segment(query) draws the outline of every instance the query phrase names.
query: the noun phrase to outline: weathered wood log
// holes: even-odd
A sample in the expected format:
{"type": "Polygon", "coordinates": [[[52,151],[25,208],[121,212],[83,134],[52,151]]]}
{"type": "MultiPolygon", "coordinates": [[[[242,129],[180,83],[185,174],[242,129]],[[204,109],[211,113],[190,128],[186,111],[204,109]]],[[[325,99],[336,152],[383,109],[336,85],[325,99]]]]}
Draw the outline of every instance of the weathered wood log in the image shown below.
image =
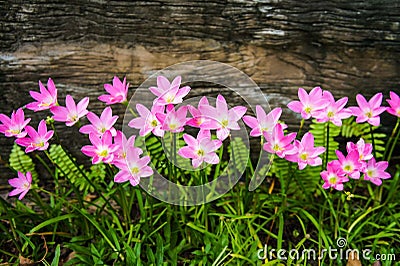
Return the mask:
{"type": "MultiPolygon", "coordinates": [[[[398,90],[399,81],[400,35],[399,26],[400,2],[388,0],[360,1],[298,1],[294,0],[242,1],[136,1],[106,1],[50,2],[37,1],[0,1],[0,113],[10,114],[11,110],[30,102],[29,90],[38,90],[37,80],[44,82],[51,76],[59,90],[60,102],[68,93],[77,98],[90,97],[90,109],[98,114],[105,105],[95,100],[103,93],[103,84],[111,82],[113,75],[126,76],[131,85],[130,93],[150,75],[158,70],[179,62],[198,59],[207,59],[227,63],[239,69],[248,75],[260,86],[272,105],[284,107],[288,101],[295,98],[298,87],[311,88],[318,85],[333,91],[336,97],[348,96],[353,104],[355,94],[361,92],[369,96],[378,91],[383,91],[387,97],[389,90],[398,90]]],[[[70,146],[74,154],[80,156],[79,148],[84,140],[71,130],[61,133],[62,140],[70,146]]],[[[0,156],[6,160],[13,141],[0,136],[0,156]]],[[[192,96],[218,90],[209,85],[206,89],[203,85],[193,89],[192,96]]],[[[297,117],[288,111],[283,115],[290,125],[298,124],[297,117]]],[[[36,123],[44,113],[28,113],[36,123]]],[[[118,114],[123,115],[124,108],[114,108],[118,114]]],[[[230,98],[230,105],[236,101],[230,98]]],[[[384,120],[390,124],[393,120],[384,120]]]]}

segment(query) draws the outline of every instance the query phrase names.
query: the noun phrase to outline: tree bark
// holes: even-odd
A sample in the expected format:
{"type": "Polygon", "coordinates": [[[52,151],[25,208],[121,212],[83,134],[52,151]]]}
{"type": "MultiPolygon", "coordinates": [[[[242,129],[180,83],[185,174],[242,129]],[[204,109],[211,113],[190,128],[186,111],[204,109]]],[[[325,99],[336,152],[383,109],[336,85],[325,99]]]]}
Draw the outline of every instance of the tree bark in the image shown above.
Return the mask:
{"type": "MultiPolygon", "coordinates": [[[[227,63],[249,75],[261,88],[266,95],[272,107],[285,107],[288,102],[296,97],[298,87],[309,89],[318,86],[332,91],[336,97],[348,96],[352,105],[357,92],[370,96],[382,90],[387,98],[389,89],[398,92],[399,76],[400,35],[399,26],[400,2],[389,0],[357,1],[301,1],[293,0],[211,1],[69,1],[15,1],[0,1],[0,113],[10,114],[12,110],[33,101],[29,96],[29,90],[38,90],[37,80],[44,82],[51,76],[59,90],[60,103],[68,93],[77,99],[90,96],[89,110],[99,114],[105,105],[95,99],[104,92],[102,84],[111,82],[114,75],[121,77],[126,76],[131,85],[130,94],[151,74],[170,65],[188,60],[205,59],[227,63]]],[[[74,155],[81,156],[79,149],[87,140],[72,129],[67,130],[59,124],[61,140],[70,147],[74,155]]],[[[221,92],[220,88],[207,83],[194,88],[191,96],[221,92]]],[[[7,159],[13,140],[0,136],[1,158],[7,159]]],[[[299,122],[298,117],[285,108],[283,119],[293,127],[299,122]]],[[[35,126],[46,113],[26,112],[32,118],[35,126]]],[[[113,108],[121,117],[125,110],[121,107],[113,108]]],[[[240,99],[230,97],[229,104],[236,104],[240,99]]],[[[383,121],[388,125],[393,121],[389,117],[383,121]]],[[[228,90],[221,90],[229,96],[228,90]]]]}

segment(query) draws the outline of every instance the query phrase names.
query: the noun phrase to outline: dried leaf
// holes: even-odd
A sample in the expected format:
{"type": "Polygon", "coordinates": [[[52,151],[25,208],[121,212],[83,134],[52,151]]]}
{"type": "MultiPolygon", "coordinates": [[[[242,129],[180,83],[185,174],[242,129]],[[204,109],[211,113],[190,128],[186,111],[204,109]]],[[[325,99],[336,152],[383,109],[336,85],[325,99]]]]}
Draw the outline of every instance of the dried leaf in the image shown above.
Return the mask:
{"type": "Polygon", "coordinates": [[[20,255],[19,258],[19,265],[21,266],[25,266],[34,265],[35,263],[35,262],[31,260],[20,255]]]}

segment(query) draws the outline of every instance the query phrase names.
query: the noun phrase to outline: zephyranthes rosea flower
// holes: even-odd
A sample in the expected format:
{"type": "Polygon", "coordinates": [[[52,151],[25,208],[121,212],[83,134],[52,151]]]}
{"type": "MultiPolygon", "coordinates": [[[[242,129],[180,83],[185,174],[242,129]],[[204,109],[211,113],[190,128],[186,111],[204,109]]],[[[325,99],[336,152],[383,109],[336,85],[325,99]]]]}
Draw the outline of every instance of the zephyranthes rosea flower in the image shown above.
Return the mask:
{"type": "Polygon", "coordinates": [[[367,180],[378,186],[382,185],[382,180],[380,179],[387,179],[391,177],[391,175],[384,170],[386,170],[388,166],[388,162],[384,161],[377,162],[376,163],[375,158],[373,158],[367,162],[366,166],[363,170],[364,176],[364,180],[367,180]]]}
{"type": "Polygon", "coordinates": [[[55,121],[64,122],[66,123],[66,126],[72,126],[79,121],[79,119],[87,115],[88,111],[87,112],[87,107],[89,103],[89,98],[87,97],[83,98],[78,104],[75,104],[75,102],[72,96],[68,95],[67,94],[65,104],[66,102],[66,107],[61,106],[57,106],[53,107],[50,109],[53,114],[53,118],[55,121]]]}
{"type": "Polygon", "coordinates": [[[183,99],[190,91],[190,86],[185,86],[179,89],[181,81],[181,77],[179,76],[174,79],[172,83],[169,83],[168,79],[160,75],[157,79],[157,83],[158,87],[149,87],[150,91],[158,97],[155,99],[153,104],[162,105],[168,105],[173,104],[173,105],[177,104],[182,103],[183,99]]]}
{"type": "Polygon", "coordinates": [[[54,133],[53,129],[49,131],[47,129],[46,122],[43,120],[41,120],[38,126],[38,131],[37,131],[32,127],[28,125],[25,128],[26,131],[28,136],[23,138],[20,138],[15,141],[18,145],[25,147],[26,147],[25,152],[27,153],[31,152],[35,150],[40,150],[42,151],[47,149],[49,145],[48,141],[50,140],[54,133]]]}
{"type": "Polygon", "coordinates": [[[327,164],[327,170],[323,171],[320,175],[324,181],[323,187],[324,189],[333,188],[340,191],[343,190],[343,183],[348,182],[349,180],[342,172],[339,164],[338,161],[332,161],[327,164]]]}
{"type": "Polygon", "coordinates": [[[359,179],[360,177],[360,172],[362,165],[362,164],[359,159],[361,159],[357,150],[353,150],[349,152],[347,156],[344,156],[342,152],[338,150],[336,150],[336,154],[338,158],[338,162],[343,173],[354,179],[359,179]]]}
{"type": "Polygon", "coordinates": [[[332,94],[328,91],[323,91],[323,97],[329,104],[316,115],[317,122],[326,122],[331,121],[334,125],[339,126],[343,125],[342,124],[342,119],[344,119],[349,118],[352,114],[352,112],[348,109],[344,108],[347,103],[348,99],[347,97],[342,98],[337,101],[336,102],[332,94]]]}
{"type": "Polygon", "coordinates": [[[167,110],[166,114],[162,113],[156,113],[156,117],[160,122],[162,126],[161,127],[162,130],[169,131],[175,133],[182,132],[184,129],[185,124],[186,126],[187,116],[187,111],[188,107],[186,106],[181,106],[176,112],[174,107],[171,104],[170,106],[167,110]]]}
{"type": "Polygon", "coordinates": [[[204,131],[200,134],[196,138],[188,134],[184,134],[183,138],[187,145],[179,149],[178,153],[181,157],[192,159],[192,164],[194,168],[198,167],[204,162],[211,164],[219,164],[219,158],[215,152],[217,150],[221,147],[222,143],[220,140],[212,140],[210,135],[208,131],[204,131]]]}
{"type": "Polygon", "coordinates": [[[40,93],[39,93],[35,91],[30,91],[30,94],[32,98],[36,100],[36,102],[33,102],[26,105],[27,108],[36,112],[39,111],[49,109],[52,107],[57,105],[57,89],[54,84],[53,80],[49,77],[47,84],[47,90],[40,80],[39,83],[40,93]]]}
{"type": "Polygon", "coordinates": [[[162,125],[158,118],[156,116],[157,113],[164,113],[165,106],[154,104],[150,112],[145,106],[141,104],[137,104],[136,109],[138,112],[140,117],[135,118],[131,120],[128,124],[128,126],[133,128],[140,129],[139,134],[140,136],[144,136],[151,132],[155,135],[160,137],[164,137],[164,131],[165,130],[161,129],[162,125]]]}
{"type": "Polygon", "coordinates": [[[300,113],[303,119],[308,119],[317,116],[321,110],[322,110],[330,103],[322,97],[322,90],[320,87],[316,87],[311,90],[309,94],[302,88],[299,88],[298,92],[298,96],[300,101],[293,101],[288,104],[288,108],[297,113],[300,113]]]}
{"type": "Polygon", "coordinates": [[[297,153],[292,155],[287,155],[285,158],[290,161],[297,162],[300,170],[305,169],[306,165],[315,166],[322,164],[322,159],[318,156],[326,151],[324,147],[314,147],[314,137],[312,133],[308,132],[303,136],[301,141],[295,140],[294,145],[297,149],[297,153]]]}
{"type": "Polygon", "coordinates": [[[198,108],[193,107],[195,106],[188,105],[188,109],[190,113],[192,116],[192,118],[188,119],[187,123],[186,124],[193,127],[197,128],[201,128],[201,125],[205,122],[209,120],[206,116],[202,114],[199,108],[200,106],[209,105],[209,103],[207,97],[203,96],[199,101],[198,106],[198,108]]]}
{"type": "Polygon", "coordinates": [[[116,151],[114,153],[114,158],[112,162],[112,164],[116,165],[118,167],[121,163],[125,165],[126,156],[128,148],[129,149],[136,149],[136,150],[139,156],[143,152],[141,149],[134,146],[136,137],[135,135],[132,135],[128,140],[123,132],[118,130],[116,135],[114,138],[114,143],[117,147],[116,151]]]}
{"type": "Polygon", "coordinates": [[[111,107],[106,107],[103,111],[100,117],[100,119],[95,113],[91,112],[90,111],[87,115],[87,119],[92,123],[89,125],[85,125],[80,128],[79,132],[83,133],[84,134],[88,134],[92,133],[101,136],[107,131],[111,132],[112,136],[116,136],[116,130],[113,126],[116,122],[118,118],[118,116],[117,115],[113,116],[111,107]]]}
{"type": "Polygon", "coordinates": [[[7,137],[13,137],[20,138],[25,137],[27,133],[24,130],[25,126],[27,126],[31,119],[29,118],[25,120],[24,112],[22,108],[20,108],[16,111],[12,111],[11,117],[9,117],[3,114],[0,114],[0,122],[2,123],[0,126],[0,133],[2,133],[7,137]]]}
{"type": "Polygon", "coordinates": [[[387,107],[381,107],[382,100],[383,96],[382,93],[378,93],[372,97],[368,102],[363,95],[357,93],[356,99],[359,107],[349,107],[353,114],[353,115],[357,117],[356,120],[357,123],[367,122],[374,126],[380,126],[380,119],[379,115],[385,111],[387,107]]]}
{"type": "Polygon", "coordinates": [[[116,144],[113,144],[112,134],[108,129],[101,137],[94,133],[89,133],[89,138],[92,144],[93,145],[86,145],[81,148],[82,153],[92,158],[92,164],[97,164],[101,162],[107,163],[111,163],[114,158],[114,152],[117,151],[118,147],[116,144]]]}
{"type": "Polygon", "coordinates": [[[145,156],[141,158],[138,156],[142,153],[137,150],[140,148],[128,148],[126,152],[126,156],[125,163],[122,162],[116,165],[121,170],[114,176],[114,182],[118,183],[122,183],[128,181],[129,181],[132,186],[138,185],[142,177],[147,177],[152,176],[153,172],[152,168],[148,165],[150,161],[150,156],[145,156]]]}
{"type": "Polygon", "coordinates": [[[388,109],[387,107],[387,112],[395,116],[400,117],[400,98],[395,92],[391,91],[390,94],[390,99],[385,100],[389,103],[390,107],[388,109]]]}
{"type": "Polygon", "coordinates": [[[296,137],[296,133],[290,133],[286,136],[284,135],[283,126],[282,124],[278,124],[273,128],[271,135],[264,131],[264,136],[267,142],[263,145],[263,149],[270,153],[275,154],[281,158],[285,158],[285,156],[294,154],[297,152],[297,148],[292,144],[293,141],[296,137]]]}
{"type": "Polygon", "coordinates": [[[14,189],[9,194],[9,196],[14,196],[20,194],[18,198],[20,200],[22,200],[29,190],[30,190],[32,181],[32,176],[30,172],[27,172],[24,176],[24,174],[18,171],[18,176],[19,177],[8,180],[8,182],[14,189]]]}
{"type": "MultiPolygon", "coordinates": [[[[251,116],[247,115],[243,117],[243,121],[247,124],[246,125],[253,129],[250,131],[250,136],[256,137],[259,136],[263,135],[265,132],[271,134],[280,117],[282,113],[282,109],[280,108],[276,108],[272,110],[267,114],[265,112],[263,108],[259,105],[257,105],[256,108],[256,118],[251,116]]],[[[288,126],[282,124],[282,128],[284,129],[288,126]]]]}
{"type": "Polygon", "coordinates": [[[179,88],[181,83],[181,76],[179,76],[175,77],[173,81],[170,83],[168,79],[166,77],[162,76],[158,76],[157,79],[157,87],[150,87],[149,89],[155,96],[159,97],[168,91],[175,88],[179,88]]]}
{"type": "Polygon", "coordinates": [[[366,142],[362,138],[355,144],[352,142],[348,142],[346,148],[348,153],[353,152],[351,151],[355,150],[357,151],[359,155],[359,159],[363,161],[369,160],[373,158],[372,151],[373,149],[372,144],[368,143],[364,143],[366,142]]]}
{"type": "Polygon", "coordinates": [[[104,89],[110,94],[104,94],[98,97],[99,100],[106,103],[108,105],[114,104],[117,103],[123,103],[127,101],[127,96],[128,92],[129,84],[130,83],[126,84],[126,77],[124,77],[123,82],[116,76],[114,76],[113,80],[113,84],[104,84],[104,89]]]}
{"type": "Polygon", "coordinates": [[[222,141],[228,137],[230,133],[230,130],[241,130],[238,122],[246,112],[247,108],[243,106],[236,106],[228,110],[228,106],[225,99],[222,95],[218,95],[216,102],[216,107],[214,107],[205,103],[201,105],[199,105],[198,110],[209,120],[201,124],[201,129],[212,130],[216,130],[217,138],[222,141]]]}

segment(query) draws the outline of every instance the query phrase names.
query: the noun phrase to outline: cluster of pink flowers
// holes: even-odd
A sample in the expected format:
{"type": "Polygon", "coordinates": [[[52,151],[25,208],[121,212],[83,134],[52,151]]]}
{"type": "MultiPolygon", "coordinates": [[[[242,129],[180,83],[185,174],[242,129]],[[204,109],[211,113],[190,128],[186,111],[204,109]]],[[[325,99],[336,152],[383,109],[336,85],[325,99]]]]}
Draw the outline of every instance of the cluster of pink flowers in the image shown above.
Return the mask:
{"type": "Polygon", "coordinates": [[[215,106],[211,106],[205,96],[200,99],[197,108],[191,105],[186,105],[176,108],[176,105],[183,103],[183,98],[190,92],[190,86],[185,86],[180,89],[181,81],[181,76],[176,77],[172,82],[160,75],[157,79],[157,87],[150,87],[150,91],[156,96],[150,110],[141,104],[136,104],[136,109],[139,114],[139,117],[132,119],[128,125],[133,128],[139,129],[139,135],[144,136],[151,132],[151,133],[162,138],[167,131],[174,133],[183,132],[186,126],[194,127],[200,129],[196,138],[188,134],[183,134],[183,139],[187,145],[179,149],[177,154],[181,156],[192,160],[192,165],[195,169],[199,167],[204,163],[215,164],[219,164],[219,158],[215,152],[221,147],[223,141],[230,135],[230,130],[240,130],[238,122],[245,113],[247,109],[242,106],[237,106],[229,109],[225,99],[222,95],[218,95],[215,106]],[[215,130],[217,139],[213,140],[211,130],[215,130]],[[188,118],[188,110],[192,116],[188,118]]]}
{"type": "Polygon", "coordinates": [[[365,143],[363,139],[361,139],[355,144],[349,141],[347,144],[347,157],[341,151],[337,150],[336,153],[338,159],[328,162],[326,171],[321,172],[321,176],[324,182],[323,187],[326,189],[331,187],[337,190],[343,190],[343,184],[349,181],[349,179],[360,179],[361,173],[364,174],[363,179],[369,181],[378,186],[382,184],[382,179],[387,179],[391,177],[390,174],[385,171],[388,166],[388,162],[385,161],[377,162],[371,153],[373,148],[371,144],[365,143]]]}
{"type": "MultiPolygon", "coordinates": [[[[328,91],[322,91],[321,87],[316,87],[308,94],[304,89],[300,88],[298,92],[299,101],[292,101],[287,106],[293,111],[301,114],[304,119],[315,118],[317,122],[331,122],[337,126],[342,126],[342,120],[355,115],[357,123],[361,123],[366,122],[373,126],[380,126],[380,114],[386,111],[391,114],[400,117],[400,97],[395,93],[390,91],[390,97],[387,101],[390,107],[381,107],[383,97],[382,93],[377,93],[368,101],[360,93],[355,97],[359,106],[354,107],[344,108],[348,101],[347,97],[335,101],[333,95],[328,91]]],[[[391,177],[386,171],[389,162],[383,161],[377,162],[372,153],[372,144],[366,143],[361,139],[355,144],[351,142],[347,143],[347,157],[340,151],[336,149],[337,160],[327,162],[327,169],[320,174],[324,182],[323,189],[333,188],[337,190],[343,190],[343,184],[349,181],[349,179],[359,179],[363,173],[363,180],[367,180],[378,186],[382,184],[382,179],[387,179],[391,177]]],[[[302,140],[302,143],[306,135],[308,139],[303,142],[310,146],[314,139],[307,132],[302,140]]],[[[322,164],[321,158],[316,158],[314,165],[322,164]]],[[[289,155],[285,157],[288,161],[293,161],[293,155],[289,155]]],[[[324,151],[321,149],[316,153],[320,154],[324,151]]],[[[299,168],[305,168],[299,164],[299,168]]],[[[282,131],[281,136],[284,136],[282,131]]]]}
{"type": "Polygon", "coordinates": [[[304,169],[308,165],[314,166],[321,165],[323,160],[318,156],[326,150],[322,147],[314,147],[314,136],[309,132],[304,135],[301,141],[296,140],[297,133],[290,133],[285,136],[284,130],[287,126],[278,122],[282,112],[281,108],[275,108],[267,115],[261,106],[256,106],[256,113],[257,117],[247,116],[243,117],[244,122],[252,129],[250,133],[251,136],[258,136],[263,135],[266,141],[263,146],[263,149],[272,154],[276,154],[278,157],[283,158],[289,161],[297,163],[300,170],[304,169]]]}
{"type": "MultiPolygon", "coordinates": [[[[256,117],[245,115],[247,108],[243,106],[228,107],[226,100],[222,95],[218,95],[214,106],[209,103],[207,97],[202,97],[196,106],[189,105],[177,106],[190,91],[190,86],[181,86],[181,76],[176,77],[170,82],[166,77],[161,76],[157,77],[157,86],[148,88],[155,96],[152,106],[148,108],[142,104],[136,104],[136,109],[139,116],[131,120],[128,125],[139,130],[139,136],[145,136],[150,133],[163,138],[166,132],[176,133],[184,132],[186,126],[198,128],[197,137],[184,133],[183,138],[187,145],[178,149],[177,154],[191,160],[193,168],[197,168],[204,164],[218,164],[220,159],[215,152],[222,146],[222,142],[231,135],[231,131],[240,130],[239,123],[241,119],[251,128],[250,136],[264,138],[263,149],[279,157],[298,164],[300,171],[308,165],[315,166],[322,164],[321,154],[325,152],[325,147],[314,147],[314,136],[309,132],[305,133],[301,140],[296,139],[296,133],[285,133],[287,126],[279,122],[282,112],[282,108],[276,108],[267,114],[261,106],[256,106],[256,117]],[[216,137],[211,137],[214,130],[216,137]]],[[[76,103],[71,94],[65,97],[65,106],[59,105],[57,97],[57,89],[53,81],[49,77],[46,88],[39,80],[40,92],[30,91],[30,94],[35,101],[26,105],[26,108],[35,112],[49,110],[54,120],[65,123],[66,126],[79,125],[81,134],[88,134],[91,145],[82,146],[81,151],[92,159],[93,165],[101,162],[114,165],[120,170],[113,179],[118,183],[129,181],[135,187],[142,177],[150,177],[154,170],[149,166],[150,156],[143,156],[143,151],[135,145],[135,134],[128,138],[120,131],[113,128],[119,116],[113,114],[110,106],[105,107],[100,116],[87,110],[90,98],[86,97],[76,103]],[[80,127],[78,121],[85,116],[90,123],[80,127]]],[[[300,113],[303,119],[315,118],[317,122],[331,122],[338,126],[342,126],[342,120],[355,115],[358,123],[367,122],[374,126],[380,125],[380,114],[385,111],[400,118],[400,97],[395,93],[390,91],[389,107],[382,107],[382,93],[378,93],[368,101],[361,95],[357,95],[358,107],[344,108],[348,101],[347,96],[336,101],[331,93],[316,87],[308,93],[301,87],[298,92],[299,101],[291,101],[287,106],[295,112],[300,113]]],[[[363,179],[378,185],[391,176],[385,171],[389,162],[376,162],[372,155],[372,145],[361,140],[356,143],[347,143],[347,156],[336,150],[338,159],[327,163],[327,169],[320,174],[324,182],[323,187],[343,190],[343,184],[351,179],[360,179],[363,173],[363,179]]],[[[54,135],[54,130],[48,130],[45,119],[40,121],[37,130],[29,125],[31,118],[25,119],[24,108],[20,108],[11,113],[10,117],[0,113],[0,132],[7,137],[15,137],[18,145],[25,147],[25,152],[44,151],[49,147],[49,141],[54,135]]],[[[107,93],[97,98],[108,105],[119,103],[127,104],[128,85],[125,77],[122,82],[118,77],[114,77],[112,84],[103,85],[107,93]]],[[[18,177],[8,181],[15,189],[8,194],[12,196],[20,194],[19,199],[23,198],[31,187],[32,177],[28,171],[25,175],[18,171],[18,177]]]]}

